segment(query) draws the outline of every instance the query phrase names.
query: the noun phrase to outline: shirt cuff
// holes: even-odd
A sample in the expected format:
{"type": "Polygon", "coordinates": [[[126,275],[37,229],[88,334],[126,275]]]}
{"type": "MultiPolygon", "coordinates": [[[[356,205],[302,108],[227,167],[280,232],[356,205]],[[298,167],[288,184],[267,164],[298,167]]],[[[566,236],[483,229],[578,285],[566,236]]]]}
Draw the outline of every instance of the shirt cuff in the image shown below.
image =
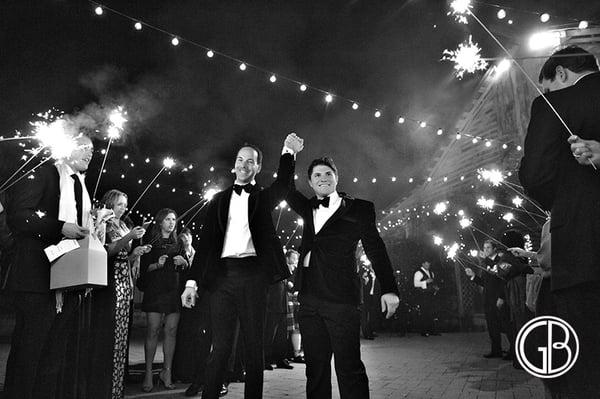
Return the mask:
{"type": "Polygon", "coordinates": [[[282,155],[287,153],[288,154],[292,154],[294,158],[295,161],[296,157],[296,153],[293,150],[286,146],[283,146],[282,153],[282,155]]]}
{"type": "Polygon", "coordinates": [[[471,278],[470,276],[470,280],[473,281],[475,277],[476,276],[472,276],[471,278]]]}
{"type": "Polygon", "coordinates": [[[198,287],[195,280],[187,280],[185,287],[188,288],[194,288],[196,291],[198,287]]]}

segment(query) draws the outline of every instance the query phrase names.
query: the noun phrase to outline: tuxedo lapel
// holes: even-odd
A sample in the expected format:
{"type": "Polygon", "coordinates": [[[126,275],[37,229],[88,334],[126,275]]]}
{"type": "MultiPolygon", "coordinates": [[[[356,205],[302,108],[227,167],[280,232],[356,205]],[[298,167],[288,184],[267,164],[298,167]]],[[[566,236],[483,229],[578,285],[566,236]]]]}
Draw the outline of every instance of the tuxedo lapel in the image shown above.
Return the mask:
{"type": "MultiPolygon", "coordinates": [[[[320,230],[319,233],[324,230],[333,223],[337,220],[344,216],[350,207],[352,203],[353,199],[346,197],[342,197],[340,206],[332,216],[328,219],[320,230]]],[[[314,230],[314,224],[313,226],[313,232],[314,230]]]]}
{"type": "Polygon", "coordinates": [[[221,230],[224,234],[226,230],[228,218],[229,208],[231,200],[231,196],[233,191],[233,187],[229,187],[219,199],[219,202],[217,208],[217,213],[218,223],[221,230]]]}
{"type": "Polygon", "coordinates": [[[255,186],[249,196],[248,201],[248,220],[249,222],[253,219],[257,212],[259,203],[259,197],[261,189],[260,188],[255,186]]]}

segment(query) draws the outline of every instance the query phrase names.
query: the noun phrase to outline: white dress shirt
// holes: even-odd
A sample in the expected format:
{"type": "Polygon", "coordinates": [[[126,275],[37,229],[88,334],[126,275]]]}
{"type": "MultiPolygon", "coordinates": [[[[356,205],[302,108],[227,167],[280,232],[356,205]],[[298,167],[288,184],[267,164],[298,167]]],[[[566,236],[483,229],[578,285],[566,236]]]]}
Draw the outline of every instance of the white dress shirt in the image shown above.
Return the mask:
{"type": "Polygon", "coordinates": [[[433,272],[428,271],[422,268],[421,269],[416,271],[414,275],[414,287],[417,288],[427,289],[427,283],[424,279],[422,282],[422,279],[426,274],[427,278],[433,278],[433,272]]]}
{"type": "MultiPolygon", "coordinates": [[[[318,234],[321,229],[329,219],[339,208],[342,200],[336,190],[333,193],[329,195],[329,207],[324,207],[323,205],[319,205],[318,209],[313,209],[313,220],[315,231],[315,235],[318,234]]],[[[308,268],[310,261],[310,257],[311,253],[310,252],[305,255],[303,266],[308,268]]]]}
{"type": "Polygon", "coordinates": [[[77,208],[75,196],[74,181],[72,176],[74,173],[81,183],[82,189],[82,227],[86,228],[90,228],[92,222],[90,213],[91,209],[91,200],[85,184],[84,175],[76,172],[68,165],[64,164],[57,164],[56,167],[59,173],[60,196],[59,205],[59,212],[58,219],[65,222],[77,224],[77,208]]]}
{"type": "MultiPolygon", "coordinates": [[[[239,195],[234,191],[232,191],[228,214],[227,227],[225,232],[224,241],[221,258],[231,257],[234,258],[240,258],[256,256],[256,252],[249,227],[248,212],[248,199],[250,194],[243,189],[239,195]]],[[[249,184],[256,184],[254,181],[249,184]]]]}

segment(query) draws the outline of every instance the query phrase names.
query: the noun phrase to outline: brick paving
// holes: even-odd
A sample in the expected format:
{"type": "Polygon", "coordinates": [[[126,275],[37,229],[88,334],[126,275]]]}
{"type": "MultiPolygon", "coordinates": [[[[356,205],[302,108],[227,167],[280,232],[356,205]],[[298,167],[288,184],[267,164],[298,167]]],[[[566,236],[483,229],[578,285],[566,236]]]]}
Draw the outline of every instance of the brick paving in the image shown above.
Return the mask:
{"type": "MultiPolygon", "coordinates": [[[[480,356],[489,350],[487,333],[449,333],[439,337],[431,337],[427,338],[412,334],[402,337],[391,335],[383,335],[372,341],[362,341],[362,355],[370,381],[371,399],[377,399],[464,399],[515,399],[544,398],[544,391],[540,380],[531,376],[523,371],[515,370],[509,362],[498,359],[485,359],[480,356]]],[[[281,370],[265,371],[264,399],[305,398],[305,366],[301,364],[294,364],[294,370],[281,370]]],[[[180,398],[187,385],[178,383],[175,391],[156,390],[149,394],[141,394],[139,384],[128,384],[126,398],[180,398]]],[[[243,399],[243,384],[235,383],[229,386],[228,399],[243,399]]],[[[137,342],[131,349],[131,363],[143,362],[143,350],[137,342]]],[[[335,374],[332,381],[333,389],[333,398],[339,398],[335,374]]]]}

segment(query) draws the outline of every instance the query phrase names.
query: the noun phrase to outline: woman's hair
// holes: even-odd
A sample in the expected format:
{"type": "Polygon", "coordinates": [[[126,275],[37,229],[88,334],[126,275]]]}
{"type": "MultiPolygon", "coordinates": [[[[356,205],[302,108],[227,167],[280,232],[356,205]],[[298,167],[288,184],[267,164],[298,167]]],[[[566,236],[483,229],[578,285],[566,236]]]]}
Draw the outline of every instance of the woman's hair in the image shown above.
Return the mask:
{"type": "Polygon", "coordinates": [[[128,196],[123,192],[116,189],[112,189],[110,190],[104,194],[100,202],[108,209],[114,209],[114,207],[119,198],[119,197],[123,196],[128,199],[128,196]]]}
{"type": "MultiPolygon", "coordinates": [[[[150,239],[153,241],[162,237],[162,232],[161,225],[164,220],[168,215],[172,213],[177,219],[177,213],[173,210],[169,208],[163,208],[157,212],[154,222],[150,230],[150,239]]],[[[177,225],[172,232],[169,237],[171,241],[176,242],[177,240],[177,225]]]]}

